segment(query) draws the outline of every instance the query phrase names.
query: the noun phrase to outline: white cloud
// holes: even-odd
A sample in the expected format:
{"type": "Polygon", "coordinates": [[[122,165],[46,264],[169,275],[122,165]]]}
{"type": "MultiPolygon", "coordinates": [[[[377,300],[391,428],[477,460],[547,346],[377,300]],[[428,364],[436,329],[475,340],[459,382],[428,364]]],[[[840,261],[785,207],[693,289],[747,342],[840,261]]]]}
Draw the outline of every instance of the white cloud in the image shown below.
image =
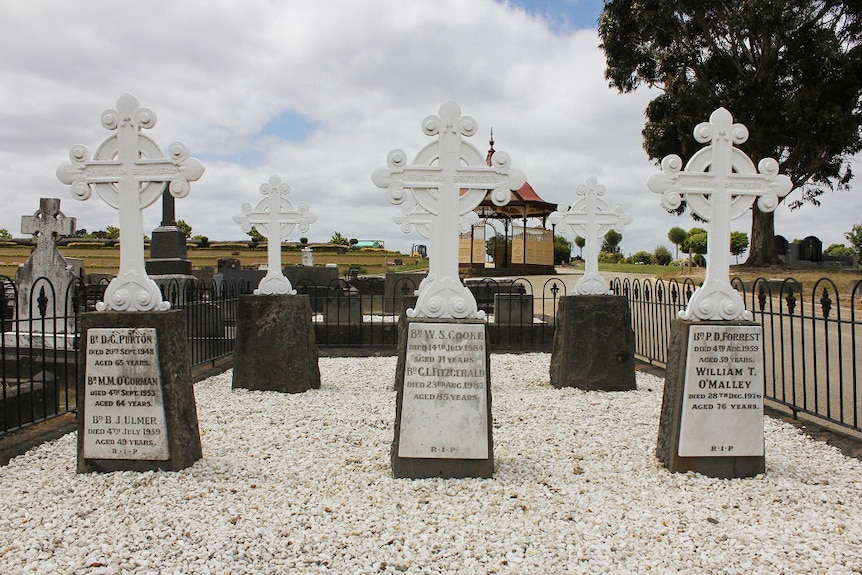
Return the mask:
{"type": "MultiPolygon", "coordinates": [[[[546,201],[571,204],[576,187],[592,174],[607,187],[607,201],[624,204],[636,219],[623,233],[623,251],[630,252],[667,244],[666,233],[671,226],[692,227],[691,219],[667,216],[644,182],[654,168],[641,148],[643,110],[651,94],[618,95],[603,79],[604,61],[595,31],[550,32],[545,22],[521,10],[488,0],[438,0],[434,2],[354,1],[145,2],[128,4],[105,0],[71,3],[36,0],[6,6],[0,52],[11,56],[0,62],[0,189],[4,202],[0,225],[19,236],[21,215],[35,212],[39,197],[61,197],[64,212],[90,231],[118,223],[117,213],[95,197],[80,204],[55,177],[56,166],[68,161],[69,147],[80,142],[92,150],[109,135],[98,120],[128,90],[160,118],[150,134],[163,149],[176,140],[187,143],[194,157],[205,158],[206,174],[177,205],[177,215],[212,240],[245,237],[231,218],[244,202],[257,203],[259,186],[275,173],[292,187],[291,201],[308,201],[319,218],[307,235],[314,241],[325,241],[337,230],[349,237],[385,240],[388,246],[405,250],[421,236],[402,234],[391,219],[398,211],[370,181],[371,171],[384,164],[389,150],[402,147],[411,157],[431,140],[421,132],[420,121],[451,97],[480,125],[471,142],[484,154],[492,126],[498,150],[506,150],[546,201]],[[266,124],[287,111],[310,121],[313,130],[300,142],[261,134],[266,124]]],[[[857,196],[838,194],[824,198],[823,206],[792,213],[780,207],[776,229],[791,239],[815,233],[826,244],[843,241],[843,232],[862,220],[857,196]]],[[[148,232],[160,223],[158,205],[146,210],[144,228],[148,232]]],[[[734,227],[747,232],[751,221],[736,223],[734,227]]]]}

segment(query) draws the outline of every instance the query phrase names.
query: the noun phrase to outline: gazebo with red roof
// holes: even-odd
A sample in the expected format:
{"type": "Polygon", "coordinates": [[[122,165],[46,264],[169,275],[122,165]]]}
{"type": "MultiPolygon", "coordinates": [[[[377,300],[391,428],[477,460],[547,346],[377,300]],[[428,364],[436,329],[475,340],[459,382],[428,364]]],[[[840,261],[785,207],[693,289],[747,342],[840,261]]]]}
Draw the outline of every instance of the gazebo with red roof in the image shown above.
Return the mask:
{"type": "MultiPolygon", "coordinates": [[[[510,202],[504,206],[498,206],[493,203],[489,193],[475,211],[482,221],[469,232],[460,236],[459,266],[462,271],[471,275],[554,274],[554,239],[553,229],[546,229],[547,217],[557,209],[557,204],[546,202],[538,195],[528,182],[518,190],[512,192],[510,202]],[[486,268],[485,258],[486,250],[486,230],[489,225],[494,230],[496,239],[493,268],[486,268]],[[533,227],[528,226],[532,219],[533,227]],[[502,234],[498,227],[503,227],[502,234]]],[[[486,162],[490,166],[492,157],[495,152],[492,132],[486,162]]]]}

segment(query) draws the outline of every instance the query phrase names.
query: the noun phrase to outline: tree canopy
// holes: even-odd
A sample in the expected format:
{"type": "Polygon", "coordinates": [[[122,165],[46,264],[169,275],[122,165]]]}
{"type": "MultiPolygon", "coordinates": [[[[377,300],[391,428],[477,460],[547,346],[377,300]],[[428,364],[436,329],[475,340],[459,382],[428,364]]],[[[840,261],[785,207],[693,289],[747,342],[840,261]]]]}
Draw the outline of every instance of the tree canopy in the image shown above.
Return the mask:
{"type": "MultiPolygon", "coordinates": [[[[749,129],[749,140],[740,146],[756,163],[764,157],[774,157],[792,181],[795,191],[787,196],[791,209],[808,202],[817,205],[824,191],[849,189],[852,156],[862,148],[860,137],[862,82],[862,4],[857,0],[812,0],[804,3],[781,0],[731,0],[708,2],[697,0],[656,0],[650,3],[631,0],[607,0],[599,24],[600,44],[606,55],[606,76],[611,86],[626,94],[643,84],[663,91],[647,106],[643,146],[651,159],[659,160],[672,152],[686,159],[701,147],[692,137],[692,129],[721,105],[749,129]]],[[[755,204],[753,208],[751,247],[747,264],[760,265],[778,261],[774,245],[774,213],[762,213],[755,204]]]]}
{"type": "Polygon", "coordinates": [[[738,257],[744,253],[749,246],[749,242],[748,233],[737,231],[732,231],[730,235],[730,253],[737,258],[737,265],[738,263],[738,257]]]}
{"type": "Polygon", "coordinates": [[[344,237],[339,231],[335,231],[331,237],[329,241],[330,244],[341,245],[349,245],[349,241],[348,238],[344,237]]]}
{"type": "Polygon", "coordinates": [[[612,229],[605,234],[601,250],[612,254],[621,252],[620,251],[619,245],[622,240],[622,234],[612,229]]]}
{"type": "Polygon", "coordinates": [[[586,239],[580,236],[576,236],[574,240],[574,244],[579,248],[579,254],[582,259],[583,256],[583,248],[585,247],[586,239]]]}
{"type": "Polygon", "coordinates": [[[845,237],[856,251],[858,261],[862,264],[862,224],[855,224],[849,231],[845,233],[845,237]]]}
{"type": "Polygon", "coordinates": [[[192,226],[185,222],[185,221],[181,219],[176,222],[177,228],[184,233],[186,238],[190,238],[192,231],[192,226]]]}
{"type": "Polygon", "coordinates": [[[677,226],[670,229],[667,236],[670,241],[676,246],[676,259],[680,258],[679,257],[679,248],[687,238],[688,234],[683,228],[677,226]]]}

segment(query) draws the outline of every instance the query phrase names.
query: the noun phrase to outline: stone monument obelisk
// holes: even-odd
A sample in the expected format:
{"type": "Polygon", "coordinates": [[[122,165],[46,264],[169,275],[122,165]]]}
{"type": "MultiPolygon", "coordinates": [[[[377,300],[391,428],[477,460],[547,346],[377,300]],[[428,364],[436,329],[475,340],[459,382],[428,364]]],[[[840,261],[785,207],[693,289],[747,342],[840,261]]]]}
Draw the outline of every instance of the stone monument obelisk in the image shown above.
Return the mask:
{"type": "Polygon", "coordinates": [[[115,133],[102,141],[92,158],[85,145],[72,146],[70,153],[71,163],[59,166],[56,176],[70,186],[74,198],[87,201],[93,191],[120,214],[120,271],[107,287],[103,301],[96,304],[97,312],[85,313],[81,319],[79,353],[78,472],[177,470],[190,466],[201,457],[201,447],[191,375],[185,314],[171,309],[155,282],[146,275],[142,210],[158,200],[166,188],[176,197],[185,197],[191,188],[189,182],[199,179],[204,169],[200,162],[190,157],[186,145],[175,141],[170,147],[166,158],[155,141],[140,130],[154,127],[157,115],[151,110],[141,107],[135,97],[127,93],[118,100],[116,109],[105,110],[101,118],[102,126],[115,133]]]}
{"type": "Polygon", "coordinates": [[[700,143],[709,144],[693,155],[684,168],[680,156],[670,155],[661,160],[662,171],[649,176],[648,188],[662,195],[662,205],[667,209],[676,209],[684,198],[692,211],[707,222],[708,235],[706,276],[672,326],[656,455],[670,470],[676,472],[696,471],[709,476],[724,478],[748,477],[764,472],[763,401],[764,385],[763,330],[729,282],[729,255],[730,223],[750,209],[755,197],[761,211],[773,211],[792,186],[790,178],[778,174],[778,163],[772,158],[761,159],[756,169],[750,158],[733,145],[744,143],[748,137],[747,127],[734,122],[729,111],[720,107],[705,121],[694,128],[694,137],[700,143]]]}
{"type": "Polygon", "coordinates": [[[254,226],[268,239],[268,271],[251,295],[242,295],[239,302],[232,387],[293,393],[320,388],[320,377],[315,334],[311,319],[312,313],[308,295],[297,295],[281,266],[281,243],[297,227],[304,233],[317,218],[305,201],[295,206],[287,199],[291,188],[277,176],[273,176],[259,188],[264,197],[254,208],[248,202],[242,206],[242,213],[233,218],[246,233],[254,226]]]}
{"type": "Polygon", "coordinates": [[[623,296],[613,295],[606,281],[598,272],[598,258],[601,239],[611,230],[619,232],[632,221],[631,215],[618,204],[612,207],[602,198],[607,190],[590,176],[576,191],[578,198],[570,208],[563,207],[549,216],[551,224],[565,224],[585,240],[585,272],[574,287],[574,294],[560,298],[550,366],[550,379],[553,387],[575,387],[586,390],[623,391],[635,389],[634,336],[627,299],[623,296]]]}
{"type": "Polygon", "coordinates": [[[407,310],[399,325],[399,354],[396,378],[396,418],[391,455],[391,466],[395,477],[428,478],[492,477],[494,470],[489,359],[484,312],[480,311],[472,294],[461,282],[458,275],[458,239],[462,217],[474,210],[490,190],[493,203],[504,206],[525,181],[524,173],[511,167],[508,154],[497,152],[490,167],[476,148],[461,138],[475,134],[477,127],[474,118],[462,115],[456,102],[448,101],[441,105],[438,115],[429,116],[421,123],[424,134],[438,138],[418,152],[411,165],[402,150],[393,150],[388,154],[387,165],[374,171],[371,179],[378,187],[387,189],[390,203],[403,204],[408,189],[417,203],[416,209],[396,217],[404,232],[418,226],[430,239],[429,274],[419,285],[415,307],[407,310]]]}
{"type": "Polygon", "coordinates": [[[189,260],[185,233],[177,226],[174,195],[167,193],[162,193],[162,219],[159,226],[152,231],[150,243],[150,259],[145,262],[147,274],[151,276],[163,276],[167,279],[171,277],[190,278],[192,271],[191,261],[189,260]]]}

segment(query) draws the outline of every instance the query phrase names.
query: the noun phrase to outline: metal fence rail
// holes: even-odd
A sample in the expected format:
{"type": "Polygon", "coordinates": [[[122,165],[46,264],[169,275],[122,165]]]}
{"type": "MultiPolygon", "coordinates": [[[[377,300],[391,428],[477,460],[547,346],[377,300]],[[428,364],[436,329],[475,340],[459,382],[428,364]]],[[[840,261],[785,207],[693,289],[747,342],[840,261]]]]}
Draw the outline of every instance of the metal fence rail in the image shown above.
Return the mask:
{"type": "MultiPolygon", "coordinates": [[[[791,278],[778,282],[761,278],[746,285],[735,277],[731,284],[741,292],[756,321],[763,325],[767,400],[795,416],[802,413],[858,432],[862,431],[859,376],[862,371],[862,356],[856,352],[862,340],[862,288],[858,283],[849,295],[840,296],[838,287],[829,279],[821,279],[805,295],[798,281],[791,278]]],[[[93,310],[107,284],[88,286],[75,282],[64,295],[64,313],[54,318],[43,302],[56,296],[45,278],[36,281],[26,320],[18,317],[18,296],[13,279],[0,276],[3,339],[0,343],[2,383],[0,433],[76,409],[78,377],[77,329],[79,313],[93,310]]],[[[382,278],[352,278],[321,286],[298,282],[295,289],[309,298],[317,342],[320,349],[362,349],[394,354],[398,344],[397,323],[402,312],[413,304],[417,283],[406,277],[388,285],[382,278]]],[[[559,299],[566,295],[566,285],[557,277],[537,285],[523,278],[465,280],[481,310],[485,311],[491,351],[551,351],[559,299]]],[[[212,363],[233,353],[239,298],[252,290],[250,284],[171,280],[160,284],[165,298],[185,314],[192,366],[212,363]]],[[[672,323],[698,286],[692,281],[616,278],[609,283],[613,292],[628,299],[635,336],[635,354],[640,360],[665,367],[672,323]]]]}
{"type": "MultiPolygon", "coordinates": [[[[859,376],[862,371],[862,357],[857,350],[862,338],[862,318],[859,307],[862,302],[862,288],[858,282],[847,295],[842,296],[836,284],[828,278],[820,279],[806,294],[797,279],[789,278],[780,281],[761,278],[747,284],[734,277],[731,284],[742,296],[755,321],[763,325],[764,335],[765,397],[772,406],[782,408],[796,417],[801,414],[862,433],[862,411],[859,376]]],[[[684,308],[696,287],[690,279],[683,282],[642,279],[615,279],[610,283],[614,292],[627,298],[631,311],[636,343],[636,355],[643,360],[665,368],[667,362],[667,350],[672,322],[678,311],[684,308]]]]}

